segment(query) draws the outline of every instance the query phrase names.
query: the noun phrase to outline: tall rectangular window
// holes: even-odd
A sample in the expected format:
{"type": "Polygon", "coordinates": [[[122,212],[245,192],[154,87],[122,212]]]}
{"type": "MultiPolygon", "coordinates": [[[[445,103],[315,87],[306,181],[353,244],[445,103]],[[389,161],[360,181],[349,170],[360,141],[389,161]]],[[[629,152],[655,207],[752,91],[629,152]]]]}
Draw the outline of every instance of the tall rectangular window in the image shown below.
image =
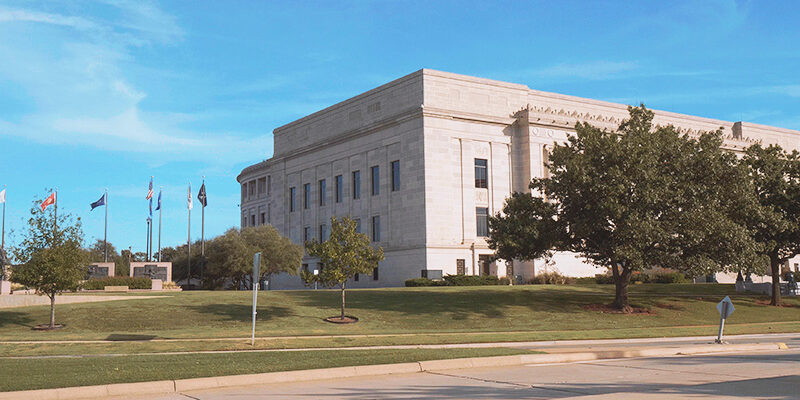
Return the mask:
{"type": "Polygon", "coordinates": [[[266,223],[266,214],[265,212],[261,212],[260,216],[261,222],[260,220],[261,225],[267,224],[266,223]]]}
{"type": "Polygon", "coordinates": [[[399,160],[391,161],[391,177],[392,191],[396,191],[400,190],[400,167],[399,160]]]}
{"type": "Polygon", "coordinates": [[[255,197],[256,193],[256,180],[251,180],[248,185],[249,191],[248,198],[253,197],[255,197]]]}
{"type": "Polygon", "coordinates": [[[373,268],[373,280],[378,280],[379,278],[379,276],[378,267],[374,267],[376,268],[373,268]]]}
{"type": "Polygon", "coordinates": [[[259,178],[258,181],[257,191],[259,196],[260,196],[266,193],[266,178],[259,178]]]}
{"type": "Polygon", "coordinates": [[[271,203],[267,205],[267,223],[271,223],[271,203]]]}
{"type": "Polygon", "coordinates": [[[291,187],[289,191],[290,205],[289,203],[290,212],[294,212],[296,209],[296,189],[295,187],[291,187]]]}
{"type": "Polygon", "coordinates": [[[326,181],[326,179],[319,180],[319,206],[325,206],[326,204],[326,181]]]}
{"type": "Polygon", "coordinates": [[[380,237],[380,216],[373,216],[372,219],[372,241],[374,242],[378,242],[381,240],[380,237]]]}
{"type": "Polygon", "coordinates": [[[488,188],[487,173],[487,159],[479,159],[475,158],[475,188],[488,188]]]}
{"type": "Polygon", "coordinates": [[[380,185],[379,168],[379,166],[372,166],[371,169],[371,195],[375,196],[379,194],[380,188],[379,190],[380,185]]]}
{"type": "Polygon", "coordinates": [[[247,193],[247,183],[243,183],[241,186],[241,203],[244,203],[245,199],[246,201],[247,193]]]}
{"type": "Polygon", "coordinates": [[[343,200],[343,176],[338,174],[335,178],[335,202],[340,204],[343,200]]]}
{"type": "Polygon", "coordinates": [[[361,227],[361,219],[355,219],[356,227],[356,231],[357,233],[361,233],[362,232],[361,227]]]}
{"type": "Polygon", "coordinates": [[[488,208],[478,207],[476,210],[476,216],[477,236],[482,237],[489,237],[488,218],[488,208]]]}
{"type": "Polygon", "coordinates": [[[267,190],[267,195],[270,195],[271,193],[271,175],[268,175],[267,178],[267,185],[266,192],[267,190]]]}
{"type": "Polygon", "coordinates": [[[352,180],[353,186],[352,184],[353,199],[360,199],[361,191],[360,171],[357,170],[352,172],[352,180]]]}
{"type": "Polygon", "coordinates": [[[322,242],[326,241],[328,239],[327,226],[324,224],[323,224],[319,226],[319,241],[322,242]]]}
{"type": "Polygon", "coordinates": [[[310,183],[306,183],[305,185],[304,183],[304,209],[309,209],[310,207],[311,200],[309,199],[311,198],[310,183]]]}
{"type": "Polygon", "coordinates": [[[303,230],[303,239],[304,243],[309,241],[310,239],[311,241],[310,232],[310,227],[304,227],[303,230]]]}
{"type": "Polygon", "coordinates": [[[251,225],[249,226],[255,227],[256,225],[256,217],[254,213],[252,216],[251,214],[251,225]]]}

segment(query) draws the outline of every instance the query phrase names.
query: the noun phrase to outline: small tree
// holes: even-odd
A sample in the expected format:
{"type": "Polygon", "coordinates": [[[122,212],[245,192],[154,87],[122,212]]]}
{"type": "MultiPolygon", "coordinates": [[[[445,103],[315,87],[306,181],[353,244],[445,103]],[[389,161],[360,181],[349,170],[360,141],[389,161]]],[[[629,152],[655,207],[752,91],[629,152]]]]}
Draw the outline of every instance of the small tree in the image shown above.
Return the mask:
{"type": "Polygon", "coordinates": [[[368,237],[358,232],[356,222],[349,217],[345,217],[339,220],[332,216],[330,237],[325,242],[319,242],[315,240],[306,243],[306,250],[310,256],[317,257],[324,266],[317,276],[303,271],[302,278],[306,284],[318,282],[324,286],[331,287],[339,286],[341,290],[341,309],[340,320],[345,321],[346,289],[346,282],[357,274],[369,274],[384,257],[382,247],[373,248],[368,237]]]}
{"type": "Polygon", "coordinates": [[[81,245],[83,237],[80,220],[62,212],[56,220],[53,206],[43,213],[39,207],[41,200],[34,199],[27,230],[23,232],[23,239],[19,246],[13,249],[14,258],[23,264],[14,268],[12,280],[25,286],[35,289],[37,294],[49,296],[51,304],[50,322],[49,326],[52,330],[55,326],[55,303],[56,295],[65,291],[76,290],[86,274],[86,265],[88,258],[81,245]]]}
{"type": "Polygon", "coordinates": [[[780,281],[780,266],[789,259],[800,253],[800,153],[794,151],[790,153],[783,150],[780,146],[774,145],[763,147],[757,144],[748,148],[742,161],[749,169],[749,174],[753,184],[753,196],[760,204],[759,212],[748,214],[750,231],[754,239],[760,246],[759,252],[763,257],[762,263],[769,262],[772,278],[771,306],[781,304],[780,281]]]}

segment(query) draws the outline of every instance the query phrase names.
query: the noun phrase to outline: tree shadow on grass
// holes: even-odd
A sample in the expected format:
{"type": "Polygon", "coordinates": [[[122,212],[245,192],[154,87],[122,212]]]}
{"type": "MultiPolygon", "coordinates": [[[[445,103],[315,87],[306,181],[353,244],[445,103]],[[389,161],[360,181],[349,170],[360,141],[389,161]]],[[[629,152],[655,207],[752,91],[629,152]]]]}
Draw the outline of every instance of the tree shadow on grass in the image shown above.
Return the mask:
{"type": "Polygon", "coordinates": [[[111,334],[105,339],[111,341],[149,341],[157,338],[157,336],[151,335],[126,334],[111,334]]]}
{"type": "MultiPolygon", "coordinates": [[[[208,305],[189,306],[187,307],[193,311],[205,314],[211,314],[220,317],[226,321],[233,321],[244,322],[252,320],[252,306],[239,304],[206,304],[208,305]]],[[[276,318],[281,318],[295,315],[293,311],[287,307],[277,306],[257,306],[258,321],[267,321],[276,318]]]]}
{"type": "Polygon", "coordinates": [[[0,328],[15,325],[23,327],[32,328],[33,325],[31,325],[32,320],[28,314],[20,312],[12,311],[0,311],[0,328]]]}

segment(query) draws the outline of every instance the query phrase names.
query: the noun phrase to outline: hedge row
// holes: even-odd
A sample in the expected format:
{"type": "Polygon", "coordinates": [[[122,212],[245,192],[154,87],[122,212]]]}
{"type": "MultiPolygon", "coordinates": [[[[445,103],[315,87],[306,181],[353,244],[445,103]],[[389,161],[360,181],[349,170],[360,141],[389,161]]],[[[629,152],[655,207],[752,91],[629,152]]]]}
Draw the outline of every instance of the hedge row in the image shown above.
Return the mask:
{"type": "Polygon", "coordinates": [[[405,281],[405,286],[410,287],[435,286],[474,286],[497,285],[508,285],[510,282],[509,278],[505,277],[499,278],[495,276],[460,275],[447,275],[441,280],[433,280],[426,278],[416,278],[405,281]]]}
{"type": "Polygon", "coordinates": [[[93,278],[86,281],[82,286],[83,289],[90,290],[102,290],[107,286],[128,286],[129,289],[152,289],[152,280],[147,277],[105,277],[103,278],[93,278]]]}
{"type": "MultiPolygon", "coordinates": [[[[680,272],[662,269],[655,270],[644,272],[634,272],[631,276],[631,283],[641,282],[644,283],[661,283],[665,284],[676,283],[685,283],[689,281],[685,275],[680,272]]],[[[609,273],[605,274],[597,274],[595,277],[596,282],[600,284],[613,284],[613,276],[609,273]]]]}

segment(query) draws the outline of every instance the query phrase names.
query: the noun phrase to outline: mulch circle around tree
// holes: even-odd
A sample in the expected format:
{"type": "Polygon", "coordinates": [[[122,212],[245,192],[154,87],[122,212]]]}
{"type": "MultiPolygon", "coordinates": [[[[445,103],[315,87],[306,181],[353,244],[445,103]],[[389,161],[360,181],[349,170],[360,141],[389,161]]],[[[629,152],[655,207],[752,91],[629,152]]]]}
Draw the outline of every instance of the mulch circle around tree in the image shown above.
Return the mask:
{"type": "Polygon", "coordinates": [[[340,316],[334,316],[332,317],[328,317],[324,319],[327,322],[338,324],[349,324],[358,322],[359,318],[352,316],[345,316],[343,320],[340,316]]]}
{"type": "Polygon", "coordinates": [[[617,314],[632,315],[655,315],[656,313],[650,309],[646,308],[636,307],[631,307],[627,310],[621,310],[613,307],[613,306],[605,304],[592,304],[581,307],[584,309],[590,311],[597,311],[601,313],[617,314]]]}
{"type": "Polygon", "coordinates": [[[51,328],[49,324],[39,324],[41,325],[36,325],[31,329],[34,330],[41,331],[45,331],[61,329],[65,327],[65,325],[61,324],[56,324],[51,328]]]}

